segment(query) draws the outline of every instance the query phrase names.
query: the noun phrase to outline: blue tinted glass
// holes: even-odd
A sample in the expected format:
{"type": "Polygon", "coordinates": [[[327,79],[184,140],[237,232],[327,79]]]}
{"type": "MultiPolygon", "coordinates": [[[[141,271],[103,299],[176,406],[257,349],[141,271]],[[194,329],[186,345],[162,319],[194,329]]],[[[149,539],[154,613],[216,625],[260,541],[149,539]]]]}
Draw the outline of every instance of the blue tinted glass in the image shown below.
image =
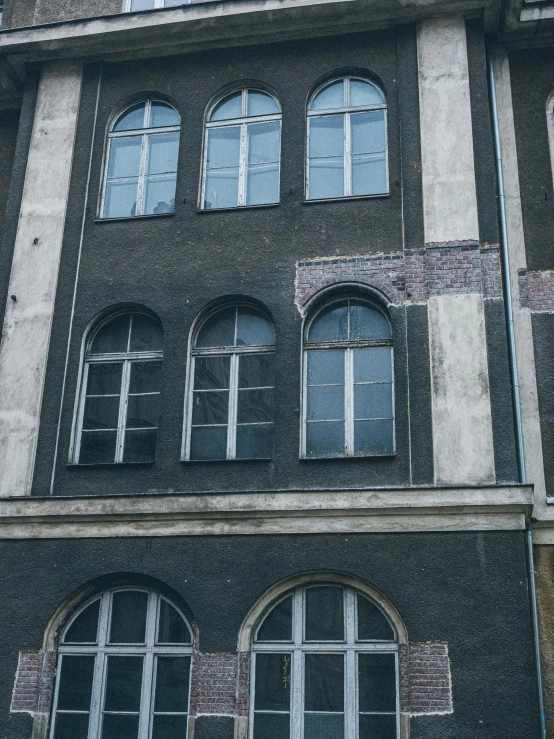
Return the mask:
{"type": "Polygon", "coordinates": [[[320,311],[311,323],[308,335],[308,342],[323,342],[348,340],[348,302],[336,302],[320,311]]]}
{"type": "Polygon", "coordinates": [[[242,116],[242,91],[238,91],[226,97],[216,105],[210,116],[210,121],[228,120],[238,118],[242,116]]]}
{"type": "Polygon", "coordinates": [[[314,98],[310,106],[310,110],[321,110],[339,108],[344,107],[345,103],[345,95],[344,80],[340,80],[331,83],[320,91],[314,98]]]}

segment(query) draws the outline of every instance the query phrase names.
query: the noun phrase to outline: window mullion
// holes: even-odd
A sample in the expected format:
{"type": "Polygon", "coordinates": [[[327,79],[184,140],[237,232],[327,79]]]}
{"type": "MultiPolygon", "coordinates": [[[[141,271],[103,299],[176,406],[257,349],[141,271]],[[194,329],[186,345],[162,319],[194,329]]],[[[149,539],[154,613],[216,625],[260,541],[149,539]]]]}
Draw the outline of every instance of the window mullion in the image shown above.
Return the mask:
{"type": "Polygon", "coordinates": [[[139,728],[138,739],[146,739],[150,736],[151,728],[152,702],[152,691],[154,676],[154,669],[155,659],[153,651],[147,651],[144,656],[142,689],[139,712],[139,728]]]}
{"type": "Polygon", "coordinates": [[[291,686],[291,739],[303,739],[304,685],[304,667],[303,650],[296,648],[293,653],[292,657],[291,686]]]}
{"type": "Polygon", "coordinates": [[[344,129],[345,149],[344,155],[344,195],[349,197],[352,193],[352,162],[351,149],[352,145],[351,128],[351,117],[350,113],[345,113],[344,129]]]}
{"type": "Polygon", "coordinates": [[[354,401],[353,397],[354,393],[353,382],[353,349],[345,348],[345,452],[346,456],[353,456],[354,452],[354,401]]]}
{"type": "Polygon", "coordinates": [[[94,739],[100,736],[102,710],[104,701],[105,683],[106,655],[103,651],[96,654],[92,690],[92,697],[89,718],[89,732],[88,736],[94,739]]]}
{"type": "Polygon", "coordinates": [[[345,588],[345,594],[346,606],[345,610],[346,622],[346,640],[348,646],[354,646],[356,639],[356,596],[353,590],[349,588],[345,588]]]}
{"type": "Polygon", "coordinates": [[[353,649],[349,649],[345,655],[345,702],[344,706],[345,728],[345,737],[358,737],[357,727],[358,719],[357,706],[358,702],[357,657],[356,653],[353,649]]]}
{"type": "Polygon", "coordinates": [[[240,149],[239,158],[239,172],[238,195],[238,205],[241,206],[246,204],[246,177],[247,147],[247,136],[248,124],[243,123],[241,126],[240,149]]]}
{"type": "Polygon", "coordinates": [[[230,375],[229,403],[228,418],[227,447],[227,459],[236,459],[236,431],[238,404],[238,373],[239,355],[235,353],[231,356],[230,375]]]}
{"type": "Polygon", "coordinates": [[[122,381],[120,403],[118,422],[118,428],[116,442],[116,447],[115,462],[122,462],[124,449],[126,420],[127,416],[129,387],[130,381],[130,376],[131,362],[127,360],[123,362],[122,381]]]}
{"type": "Polygon", "coordinates": [[[144,201],[146,185],[145,183],[146,175],[147,160],[150,136],[144,133],[142,137],[140,160],[138,178],[137,198],[136,215],[143,215],[144,209],[144,201]]]}
{"type": "Polygon", "coordinates": [[[75,441],[75,447],[72,461],[78,464],[79,460],[82,436],[86,400],[88,385],[88,374],[90,365],[88,361],[85,361],[82,385],[81,395],[77,423],[77,431],[75,441]]]}

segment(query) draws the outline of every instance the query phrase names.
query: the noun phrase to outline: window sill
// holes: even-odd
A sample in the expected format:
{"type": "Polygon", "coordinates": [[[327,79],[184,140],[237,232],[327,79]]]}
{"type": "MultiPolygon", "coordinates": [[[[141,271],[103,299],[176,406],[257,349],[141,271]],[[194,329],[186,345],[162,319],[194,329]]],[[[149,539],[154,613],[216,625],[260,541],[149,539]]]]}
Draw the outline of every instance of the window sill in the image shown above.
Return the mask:
{"type": "Polygon", "coordinates": [[[153,219],[166,218],[170,218],[174,216],[175,212],[170,213],[147,214],[135,216],[125,216],[113,218],[98,218],[94,220],[94,224],[98,224],[111,223],[123,221],[146,220],[153,219]]]}
{"type": "Polygon", "coordinates": [[[236,206],[224,208],[212,208],[208,209],[204,208],[197,208],[196,213],[201,214],[215,213],[239,211],[277,208],[282,204],[279,202],[275,203],[252,205],[236,206]]]}
{"type": "Polygon", "coordinates": [[[104,463],[92,463],[88,464],[78,463],[67,463],[66,468],[70,470],[102,469],[107,469],[112,468],[116,469],[140,467],[153,467],[156,461],[149,461],[147,462],[136,462],[104,463]]]}
{"type": "Polygon", "coordinates": [[[301,462],[310,462],[333,461],[333,462],[362,460],[373,459],[391,459],[397,457],[397,452],[393,452],[389,453],[368,455],[342,456],[336,456],[332,457],[328,456],[312,456],[308,457],[302,456],[299,458],[301,462]]]}
{"type": "Polygon", "coordinates": [[[304,199],[303,204],[308,205],[333,202],[347,202],[363,200],[368,200],[389,198],[391,195],[390,191],[385,193],[368,195],[350,196],[330,198],[314,199],[304,199]]]}
{"type": "Polygon", "coordinates": [[[181,459],[180,462],[185,465],[192,464],[209,464],[244,463],[257,463],[267,463],[272,461],[271,457],[266,458],[252,458],[230,459],[213,459],[209,460],[189,459],[181,459]]]}

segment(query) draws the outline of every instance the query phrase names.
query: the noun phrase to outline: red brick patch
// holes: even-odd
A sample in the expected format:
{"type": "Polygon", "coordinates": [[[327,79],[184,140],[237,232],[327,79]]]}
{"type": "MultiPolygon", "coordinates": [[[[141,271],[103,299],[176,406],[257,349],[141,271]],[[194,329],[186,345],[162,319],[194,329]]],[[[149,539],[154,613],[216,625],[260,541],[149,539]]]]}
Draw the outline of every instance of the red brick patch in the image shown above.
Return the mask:
{"type": "Polygon", "coordinates": [[[526,270],[518,270],[518,277],[521,307],[529,308],[532,312],[545,312],[554,313],[554,271],[541,271],[529,272],[526,270]]]}
{"type": "Polygon", "coordinates": [[[40,713],[49,713],[52,699],[55,673],[56,659],[54,652],[20,652],[14,688],[12,695],[11,712],[40,713]]]}
{"type": "Polygon", "coordinates": [[[452,692],[450,665],[447,645],[440,643],[418,644],[401,645],[399,649],[400,692],[402,712],[412,715],[448,714],[453,713],[452,692]]]}

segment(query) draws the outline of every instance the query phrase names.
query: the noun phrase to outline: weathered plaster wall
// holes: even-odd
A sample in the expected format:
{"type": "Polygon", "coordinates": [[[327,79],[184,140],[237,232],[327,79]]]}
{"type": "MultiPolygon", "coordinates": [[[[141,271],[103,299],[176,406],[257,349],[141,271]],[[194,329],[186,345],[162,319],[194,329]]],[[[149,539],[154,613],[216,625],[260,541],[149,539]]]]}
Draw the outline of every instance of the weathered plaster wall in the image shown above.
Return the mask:
{"type": "Polygon", "coordinates": [[[34,19],[35,24],[54,22],[68,19],[92,17],[118,13],[122,12],[123,8],[123,0],[58,0],[54,3],[49,0],[35,0],[36,4],[34,19]]]}
{"type": "Polygon", "coordinates": [[[12,174],[18,130],[20,110],[5,110],[0,112],[0,241],[2,240],[4,229],[4,224],[5,214],[12,174]]]}

